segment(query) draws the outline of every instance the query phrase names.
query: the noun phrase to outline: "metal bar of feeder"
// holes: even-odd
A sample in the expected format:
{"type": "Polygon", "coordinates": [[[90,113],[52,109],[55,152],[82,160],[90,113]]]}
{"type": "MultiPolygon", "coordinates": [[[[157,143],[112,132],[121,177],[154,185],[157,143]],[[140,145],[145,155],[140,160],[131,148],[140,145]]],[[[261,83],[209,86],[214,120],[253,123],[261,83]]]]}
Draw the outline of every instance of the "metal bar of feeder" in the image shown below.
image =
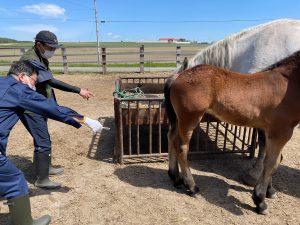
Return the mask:
{"type": "Polygon", "coordinates": [[[159,115],[158,130],[158,136],[159,134],[158,141],[158,149],[160,155],[161,153],[161,141],[162,141],[161,137],[162,133],[161,128],[162,130],[161,123],[161,118],[160,120],[162,112],[161,107],[161,102],[159,105],[159,115]]]}
{"type": "Polygon", "coordinates": [[[148,102],[149,116],[149,153],[152,154],[152,130],[151,115],[151,101],[148,102]]]}
{"type": "Polygon", "coordinates": [[[127,105],[128,107],[128,143],[129,151],[129,155],[132,155],[132,147],[131,142],[132,144],[131,138],[132,140],[131,129],[131,115],[130,104],[130,100],[127,105]]]}
{"type": "Polygon", "coordinates": [[[139,117],[139,101],[137,101],[136,109],[137,111],[136,116],[137,126],[136,130],[137,129],[136,133],[137,137],[137,153],[139,156],[140,152],[140,132],[139,117]]]}

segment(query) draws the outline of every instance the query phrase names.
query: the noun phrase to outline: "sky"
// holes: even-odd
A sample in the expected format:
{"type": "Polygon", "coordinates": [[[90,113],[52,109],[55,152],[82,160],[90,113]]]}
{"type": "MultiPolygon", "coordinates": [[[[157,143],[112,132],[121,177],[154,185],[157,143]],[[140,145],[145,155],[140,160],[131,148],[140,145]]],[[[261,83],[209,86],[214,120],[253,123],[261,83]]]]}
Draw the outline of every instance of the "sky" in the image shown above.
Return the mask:
{"type": "MultiPolygon", "coordinates": [[[[96,0],[98,19],[105,22],[99,22],[99,41],[156,41],[160,38],[182,38],[193,41],[202,42],[210,42],[220,40],[231,34],[241,30],[277,19],[285,18],[300,19],[300,0],[251,0],[246,1],[240,0],[174,0],[170,1],[160,0],[96,0]]],[[[0,37],[10,38],[22,41],[32,41],[39,30],[49,30],[55,33],[61,42],[89,42],[96,41],[96,30],[94,0],[45,0],[41,1],[31,0],[0,0],[0,37]]]]}

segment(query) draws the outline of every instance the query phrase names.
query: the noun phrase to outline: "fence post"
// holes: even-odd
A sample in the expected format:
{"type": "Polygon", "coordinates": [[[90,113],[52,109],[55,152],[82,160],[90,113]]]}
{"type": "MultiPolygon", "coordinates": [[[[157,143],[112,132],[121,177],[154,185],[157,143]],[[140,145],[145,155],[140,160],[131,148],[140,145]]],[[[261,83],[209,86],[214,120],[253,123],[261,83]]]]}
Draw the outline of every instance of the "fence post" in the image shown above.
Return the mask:
{"type": "Polygon", "coordinates": [[[63,62],[64,74],[68,73],[68,67],[67,56],[66,49],[65,47],[61,47],[61,51],[62,57],[63,62]]]}
{"type": "Polygon", "coordinates": [[[106,48],[101,48],[102,62],[102,73],[105,74],[106,74],[107,70],[106,62],[107,64],[106,59],[106,48]]]}
{"type": "Polygon", "coordinates": [[[140,48],[140,73],[144,73],[144,45],[141,45],[140,48]]]}
{"type": "Polygon", "coordinates": [[[181,64],[180,58],[181,52],[181,46],[176,46],[176,67],[179,67],[181,64]]]}
{"type": "Polygon", "coordinates": [[[21,55],[24,55],[25,51],[25,48],[20,48],[21,55]]]}

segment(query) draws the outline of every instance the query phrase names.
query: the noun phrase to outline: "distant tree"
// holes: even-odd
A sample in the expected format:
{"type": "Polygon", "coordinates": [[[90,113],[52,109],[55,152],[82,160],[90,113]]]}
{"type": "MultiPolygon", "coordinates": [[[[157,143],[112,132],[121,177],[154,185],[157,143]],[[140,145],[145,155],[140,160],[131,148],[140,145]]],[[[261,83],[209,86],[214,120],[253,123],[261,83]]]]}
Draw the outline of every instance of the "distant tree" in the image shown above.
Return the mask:
{"type": "Polygon", "coordinates": [[[0,43],[14,43],[19,42],[17,40],[6,38],[0,38],[0,43]]]}

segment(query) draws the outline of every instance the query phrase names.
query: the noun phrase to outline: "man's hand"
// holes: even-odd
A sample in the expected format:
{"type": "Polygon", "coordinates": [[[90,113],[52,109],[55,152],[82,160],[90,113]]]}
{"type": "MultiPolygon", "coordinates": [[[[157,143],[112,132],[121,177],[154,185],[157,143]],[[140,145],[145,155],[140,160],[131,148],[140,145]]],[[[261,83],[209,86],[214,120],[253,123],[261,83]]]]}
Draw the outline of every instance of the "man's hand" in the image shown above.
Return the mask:
{"type": "Polygon", "coordinates": [[[92,97],[96,96],[91,92],[86,89],[81,89],[79,95],[85,99],[87,99],[87,100],[91,97],[92,97]]]}
{"type": "Polygon", "coordinates": [[[87,117],[84,117],[84,123],[92,129],[94,135],[95,134],[98,132],[102,132],[101,131],[103,127],[101,123],[97,120],[94,120],[87,117]]]}

